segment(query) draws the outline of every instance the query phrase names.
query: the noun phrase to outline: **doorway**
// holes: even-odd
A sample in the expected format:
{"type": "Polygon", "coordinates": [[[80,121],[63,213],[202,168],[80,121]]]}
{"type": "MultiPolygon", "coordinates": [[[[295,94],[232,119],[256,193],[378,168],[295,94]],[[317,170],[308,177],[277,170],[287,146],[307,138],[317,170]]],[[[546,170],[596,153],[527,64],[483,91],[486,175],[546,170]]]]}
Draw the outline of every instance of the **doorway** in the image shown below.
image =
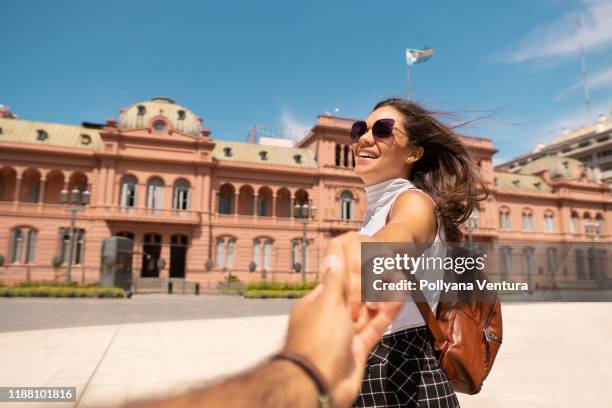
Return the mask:
{"type": "Polygon", "coordinates": [[[161,250],[162,238],[160,234],[150,233],[144,235],[142,262],[141,277],[159,277],[159,272],[158,261],[161,255],[161,250]]]}
{"type": "Polygon", "coordinates": [[[184,278],[185,276],[186,259],[188,244],[188,236],[176,234],[171,237],[170,256],[170,270],[169,272],[170,278],[184,278]]]}

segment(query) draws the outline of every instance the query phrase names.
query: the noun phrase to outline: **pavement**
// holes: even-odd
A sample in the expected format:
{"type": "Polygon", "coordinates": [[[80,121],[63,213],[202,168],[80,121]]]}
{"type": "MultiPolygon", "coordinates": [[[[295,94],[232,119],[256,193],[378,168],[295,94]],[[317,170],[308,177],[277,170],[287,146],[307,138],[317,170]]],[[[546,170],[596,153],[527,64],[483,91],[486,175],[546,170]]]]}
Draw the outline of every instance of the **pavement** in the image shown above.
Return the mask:
{"type": "MultiPolygon", "coordinates": [[[[139,312],[123,321],[113,320],[125,308],[125,303],[94,299],[92,304],[76,299],[0,299],[0,361],[0,386],[77,386],[77,403],[0,403],[7,407],[77,407],[116,406],[125,402],[174,394],[202,385],[252,366],[278,349],[282,344],[287,321],[286,312],[293,301],[266,303],[272,300],[252,301],[237,297],[217,296],[185,296],[150,295],[133,297],[127,305],[138,310],[152,310],[149,314],[139,312]],[[251,316],[219,317],[221,310],[212,311],[214,318],[181,319],[183,309],[217,309],[221,306],[251,309],[251,316]],[[72,325],[80,311],[86,309],[92,323],[106,322],[87,326],[72,325]],[[33,317],[34,311],[54,317],[33,317]],[[39,329],[40,322],[45,322],[47,328],[39,329]]],[[[612,303],[514,303],[504,305],[504,342],[491,373],[480,394],[473,396],[459,395],[462,407],[612,407],[612,352],[606,343],[612,336],[612,303]]]]}

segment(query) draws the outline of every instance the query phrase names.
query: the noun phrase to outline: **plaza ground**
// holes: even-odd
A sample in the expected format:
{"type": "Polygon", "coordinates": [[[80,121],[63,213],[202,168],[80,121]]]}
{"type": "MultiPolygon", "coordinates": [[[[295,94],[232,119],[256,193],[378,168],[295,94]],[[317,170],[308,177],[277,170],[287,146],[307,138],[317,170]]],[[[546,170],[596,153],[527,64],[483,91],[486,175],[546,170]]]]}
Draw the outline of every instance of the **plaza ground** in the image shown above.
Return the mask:
{"type": "MultiPolygon", "coordinates": [[[[141,295],[130,299],[0,299],[0,386],[77,386],[77,403],[0,403],[5,407],[38,406],[63,407],[87,407],[115,405],[132,400],[176,393],[251,366],[277,350],[283,342],[288,312],[293,300],[248,300],[233,296],[208,295],[198,296],[141,295]]],[[[504,304],[504,343],[492,372],[481,393],[475,396],[459,395],[463,407],[612,407],[612,372],[609,366],[612,356],[606,340],[612,337],[612,303],[530,303],[532,304],[504,304]]]]}

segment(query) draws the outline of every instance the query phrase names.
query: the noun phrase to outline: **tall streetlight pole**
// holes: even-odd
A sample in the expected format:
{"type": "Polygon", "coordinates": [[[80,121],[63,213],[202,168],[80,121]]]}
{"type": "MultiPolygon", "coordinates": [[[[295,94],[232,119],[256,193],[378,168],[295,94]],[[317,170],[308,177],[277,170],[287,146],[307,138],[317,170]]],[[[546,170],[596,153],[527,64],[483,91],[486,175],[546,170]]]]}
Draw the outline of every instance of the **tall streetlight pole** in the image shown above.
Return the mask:
{"type": "Polygon", "coordinates": [[[60,202],[65,205],[71,213],[71,219],[69,233],[69,243],[66,278],[67,283],[71,281],[71,272],[74,254],[75,242],[74,244],[75,233],[76,213],[84,208],[84,206],[88,204],[90,200],[90,192],[86,190],[82,191],[75,188],[70,192],[70,197],[67,189],[63,189],[60,193],[60,202]]]}
{"type": "Polygon", "coordinates": [[[306,261],[307,239],[307,225],[315,220],[316,212],[317,208],[313,206],[310,206],[306,203],[302,204],[298,203],[294,206],[295,214],[295,219],[303,224],[302,254],[302,263],[301,267],[302,279],[302,283],[305,284],[306,282],[306,261]]]}

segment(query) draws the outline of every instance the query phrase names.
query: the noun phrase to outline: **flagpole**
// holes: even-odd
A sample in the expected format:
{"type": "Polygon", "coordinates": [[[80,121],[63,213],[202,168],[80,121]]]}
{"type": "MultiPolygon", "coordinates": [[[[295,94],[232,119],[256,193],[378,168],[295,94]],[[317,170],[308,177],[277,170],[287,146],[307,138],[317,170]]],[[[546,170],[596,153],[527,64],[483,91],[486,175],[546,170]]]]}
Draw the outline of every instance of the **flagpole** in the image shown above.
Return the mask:
{"type": "Polygon", "coordinates": [[[410,65],[406,64],[407,70],[407,99],[410,100],[412,99],[412,87],[410,71],[410,65]]]}

